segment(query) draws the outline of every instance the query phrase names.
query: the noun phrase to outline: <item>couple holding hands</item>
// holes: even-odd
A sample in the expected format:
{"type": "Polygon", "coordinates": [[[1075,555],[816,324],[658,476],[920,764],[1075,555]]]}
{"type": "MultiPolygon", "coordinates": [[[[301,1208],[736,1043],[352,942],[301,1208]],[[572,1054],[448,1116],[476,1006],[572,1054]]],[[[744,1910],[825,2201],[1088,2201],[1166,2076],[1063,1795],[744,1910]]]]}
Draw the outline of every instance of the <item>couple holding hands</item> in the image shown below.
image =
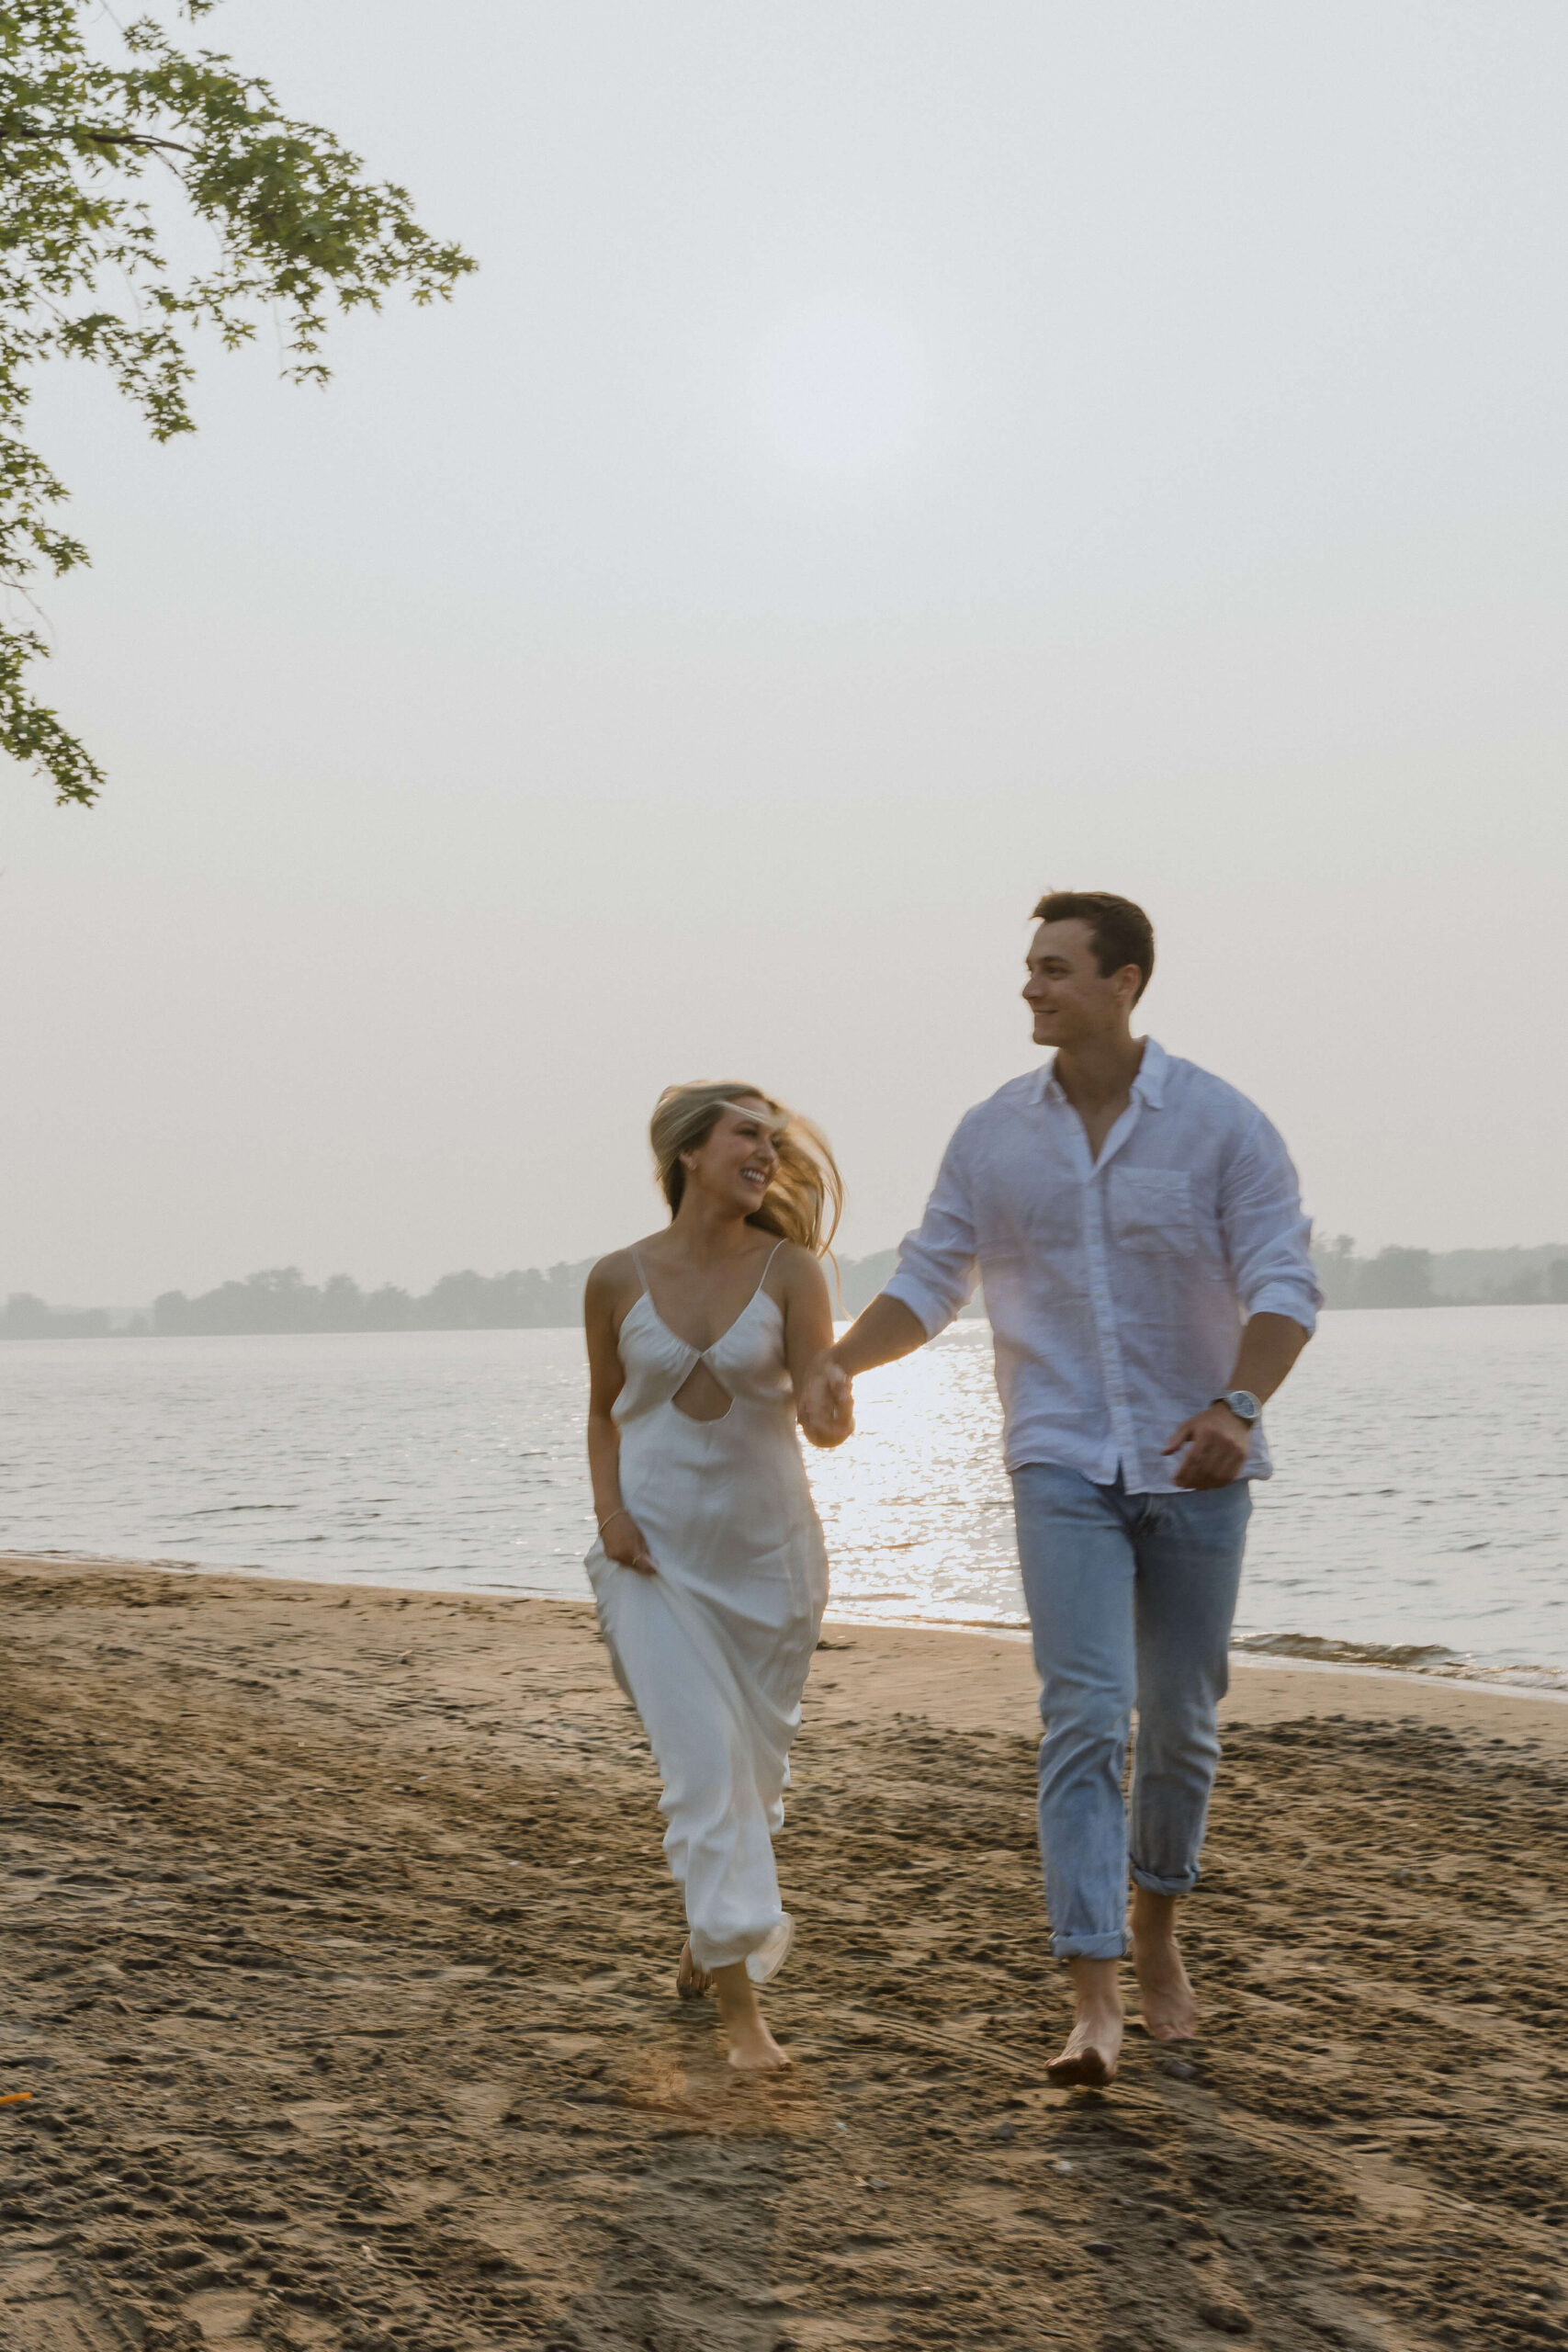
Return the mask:
{"type": "Polygon", "coordinates": [[[837,1342],[822,1263],[842,1198],[832,1154],[818,1130],[749,1084],[698,1084],[666,1090],[650,1134],[670,1224],[599,1262],[588,1282],[589,1449],[598,1536],[587,1562],[615,1674],[639,1713],[663,1781],[664,1846],[689,1921],[676,1981],[683,1997],[714,1994],[736,2068],[767,2073],[787,2064],[757,2000],[792,1940],[773,1862],[792,1738],[828,1593],[827,1557],[795,1428],[826,1447],[852,1435],[852,1379],[909,1352],[947,1327],[981,1281],[993,1332],[1022,1576],[1040,1681],[1039,1827],[1052,1950],[1073,1977],[1075,2025],[1045,2075],[1055,2085],[1104,2086],[1115,2073],[1122,2030],[1122,1962],[1130,1947],[1145,2028],[1162,2041],[1190,2037],[1196,2010],[1176,1936],[1177,1904],[1197,1883],[1254,1477],[1270,1473],[1259,1415],[1311,1335],[1320,1302],[1296,1177],[1280,1138],[1259,1111],[1228,1084],[1131,1032],[1132,1014],[1154,968],[1154,932],[1141,909],[1110,893],[1050,892],[1036,908],[1023,996],[1051,1058],[964,1115],[890,1283],[837,1342]],[[1122,1786],[1134,1707],[1137,1729],[1130,1804],[1122,1786]]]}

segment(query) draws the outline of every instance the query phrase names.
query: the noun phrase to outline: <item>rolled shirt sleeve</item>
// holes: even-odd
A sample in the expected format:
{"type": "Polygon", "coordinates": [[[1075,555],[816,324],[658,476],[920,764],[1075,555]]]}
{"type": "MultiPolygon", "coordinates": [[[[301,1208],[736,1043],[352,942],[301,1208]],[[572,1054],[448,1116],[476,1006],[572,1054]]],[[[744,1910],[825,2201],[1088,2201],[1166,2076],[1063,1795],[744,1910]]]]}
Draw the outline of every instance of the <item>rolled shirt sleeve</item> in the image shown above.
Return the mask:
{"type": "Polygon", "coordinates": [[[1256,1113],[1225,1170],[1218,1211],[1224,1245],[1239,1301],[1248,1317],[1264,1311],[1290,1317],[1311,1336],[1324,1298],[1310,1255],[1311,1222],[1302,1210],[1299,1181],[1281,1137],[1261,1113],[1256,1113]]]}
{"type": "Polygon", "coordinates": [[[943,1159],[920,1226],[903,1238],[897,1270],[886,1286],[886,1293],[909,1308],[931,1340],[955,1319],[975,1292],[979,1272],[971,1190],[966,1170],[966,1129],[970,1124],[966,1118],[956,1131],[943,1159]]]}

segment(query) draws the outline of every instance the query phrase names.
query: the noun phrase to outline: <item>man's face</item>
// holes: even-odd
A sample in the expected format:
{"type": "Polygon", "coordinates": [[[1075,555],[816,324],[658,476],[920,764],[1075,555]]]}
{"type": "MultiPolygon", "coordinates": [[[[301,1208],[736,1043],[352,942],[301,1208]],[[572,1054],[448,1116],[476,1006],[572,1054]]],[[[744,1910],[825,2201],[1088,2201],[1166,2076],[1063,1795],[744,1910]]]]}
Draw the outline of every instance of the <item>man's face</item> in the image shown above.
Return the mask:
{"type": "Polygon", "coordinates": [[[1062,1048],[1116,1033],[1132,1001],[1139,976],[1135,967],[1126,967],[1106,978],[1100,974],[1092,943],[1092,928],[1079,918],[1040,924],[1028,952],[1028,978],[1022,993],[1033,1014],[1033,1043],[1062,1048]]]}

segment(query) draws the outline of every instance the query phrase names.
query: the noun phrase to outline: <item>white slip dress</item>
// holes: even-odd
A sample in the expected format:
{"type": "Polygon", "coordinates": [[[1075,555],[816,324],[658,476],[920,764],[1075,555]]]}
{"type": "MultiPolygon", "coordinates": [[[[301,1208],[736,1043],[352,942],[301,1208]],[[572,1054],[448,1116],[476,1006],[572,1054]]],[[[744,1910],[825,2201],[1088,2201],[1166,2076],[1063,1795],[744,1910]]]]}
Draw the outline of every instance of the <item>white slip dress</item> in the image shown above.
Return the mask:
{"type": "Polygon", "coordinates": [[[615,1405],[622,1499],[642,1533],[658,1573],[650,1577],[612,1562],[597,1541],[586,1560],[615,1676],[639,1713],[663,1781],[664,1850],[684,1899],[693,1959],[704,1970],[744,1962],[753,1982],[764,1983],[784,1962],[794,1928],[781,1904],[772,1840],[783,1823],[789,1751],[827,1598],[827,1556],[802,1458],[784,1352],[783,1311],[761,1286],[718,1342],[702,1351],[677,1337],[656,1313],[638,1261],[642,1290],[622,1321],[617,1342],[626,1381],[615,1405]],[[699,1421],[677,1407],[674,1397],[701,1363],[732,1399],[722,1418],[699,1421]]]}

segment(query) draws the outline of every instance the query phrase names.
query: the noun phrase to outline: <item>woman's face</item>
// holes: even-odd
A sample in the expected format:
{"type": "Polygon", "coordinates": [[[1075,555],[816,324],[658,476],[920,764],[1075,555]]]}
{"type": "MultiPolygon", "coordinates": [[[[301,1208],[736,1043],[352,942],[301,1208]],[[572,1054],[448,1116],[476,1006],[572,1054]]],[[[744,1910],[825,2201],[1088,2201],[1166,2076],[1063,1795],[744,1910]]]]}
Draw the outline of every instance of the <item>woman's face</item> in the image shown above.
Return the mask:
{"type": "Polygon", "coordinates": [[[742,1097],[739,1107],[722,1110],[713,1130],[701,1147],[681,1155],[689,1182],[745,1216],[760,1207],[778,1169],[778,1158],[773,1139],[776,1125],[775,1115],[760,1101],[753,1111],[749,1101],[742,1097]]]}

